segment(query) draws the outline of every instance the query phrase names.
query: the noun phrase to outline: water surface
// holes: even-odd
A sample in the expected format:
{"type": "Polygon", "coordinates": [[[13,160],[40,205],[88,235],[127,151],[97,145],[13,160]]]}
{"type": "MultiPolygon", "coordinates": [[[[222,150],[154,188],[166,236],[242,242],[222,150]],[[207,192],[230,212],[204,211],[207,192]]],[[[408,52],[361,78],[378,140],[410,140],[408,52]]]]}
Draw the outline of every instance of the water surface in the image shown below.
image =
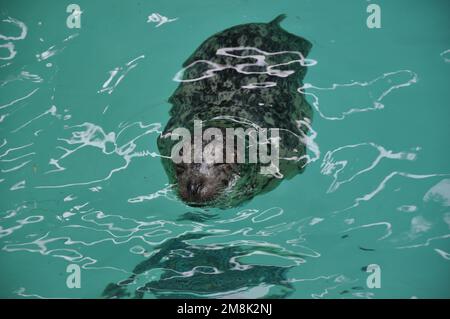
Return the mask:
{"type": "Polygon", "coordinates": [[[105,296],[159,298],[173,297],[304,298],[450,298],[450,229],[450,168],[449,127],[450,33],[448,1],[377,1],[382,11],[382,29],[367,29],[367,1],[199,1],[76,1],[81,9],[81,29],[71,29],[66,26],[68,1],[1,1],[0,58],[0,296],[11,298],[100,298],[105,290],[105,296]],[[282,12],[289,14],[282,27],[313,42],[310,58],[318,62],[309,68],[302,88],[315,111],[309,151],[310,162],[304,173],[242,206],[226,210],[189,208],[174,196],[158,156],[156,138],[168,120],[168,98],[179,84],[172,79],[192,52],[210,35],[237,24],[269,21],[282,12]],[[68,264],[81,266],[81,289],[69,289],[66,284],[68,264]],[[368,288],[366,266],[377,263],[381,270],[381,288],[368,288]]]}

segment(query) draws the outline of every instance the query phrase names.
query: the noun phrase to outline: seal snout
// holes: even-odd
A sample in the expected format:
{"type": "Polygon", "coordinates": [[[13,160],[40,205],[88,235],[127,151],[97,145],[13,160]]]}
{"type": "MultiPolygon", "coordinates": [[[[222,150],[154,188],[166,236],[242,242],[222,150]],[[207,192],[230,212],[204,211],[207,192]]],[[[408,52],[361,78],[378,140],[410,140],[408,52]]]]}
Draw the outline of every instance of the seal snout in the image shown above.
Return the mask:
{"type": "Polygon", "coordinates": [[[192,206],[201,206],[214,199],[217,193],[217,189],[213,183],[208,183],[208,181],[202,178],[193,178],[179,184],[179,193],[182,199],[188,203],[192,206]]]}
{"type": "Polygon", "coordinates": [[[177,166],[178,193],[182,200],[191,206],[206,206],[210,204],[220,196],[228,185],[230,180],[232,177],[231,171],[229,172],[225,169],[224,165],[189,164],[188,165],[184,165],[185,164],[177,166]]]}
{"type": "Polygon", "coordinates": [[[187,185],[187,192],[191,195],[190,197],[194,198],[198,197],[201,193],[203,186],[203,184],[202,183],[189,181],[187,185]]]}

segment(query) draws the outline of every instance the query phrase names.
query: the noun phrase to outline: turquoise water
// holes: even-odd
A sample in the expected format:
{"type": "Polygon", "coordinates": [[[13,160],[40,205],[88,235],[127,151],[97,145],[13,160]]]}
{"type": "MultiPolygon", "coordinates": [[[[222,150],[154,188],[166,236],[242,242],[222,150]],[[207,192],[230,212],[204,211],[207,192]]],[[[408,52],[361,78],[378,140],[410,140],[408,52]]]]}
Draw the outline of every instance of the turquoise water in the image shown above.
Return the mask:
{"type": "Polygon", "coordinates": [[[0,80],[0,298],[100,298],[108,284],[121,282],[122,287],[110,285],[106,297],[134,296],[140,286],[149,288],[138,297],[341,298],[450,298],[450,181],[449,116],[450,44],[449,1],[376,1],[381,9],[381,29],[369,29],[366,24],[368,1],[151,1],[76,1],[81,9],[81,29],[66,27],[68,1],[1,1],[0,80]],[[175,197],[159,159],[156,138],[169,119],[167,99],[179,84],[172,79],[192,52],[210,35],[238,24],[269,21],[282,12],[288,15],[281,27],[314,43],[309,57],[318,63],[308,68],[304,90],[315,112],[309,148],[310,161],[304,173],[239,207],[227,210],[190,208],[175,197]],[[378,264],[380,288],[368,288],[366,267],[371,264],[378,264]],[[67,287],[68,265],[80,265],[80,288],[67,287]],[[155,16],[147,21],[154,12],[170,19],[159,26],[155,16]],[[124,282],[134,272],[138,275],[124,282]]]}

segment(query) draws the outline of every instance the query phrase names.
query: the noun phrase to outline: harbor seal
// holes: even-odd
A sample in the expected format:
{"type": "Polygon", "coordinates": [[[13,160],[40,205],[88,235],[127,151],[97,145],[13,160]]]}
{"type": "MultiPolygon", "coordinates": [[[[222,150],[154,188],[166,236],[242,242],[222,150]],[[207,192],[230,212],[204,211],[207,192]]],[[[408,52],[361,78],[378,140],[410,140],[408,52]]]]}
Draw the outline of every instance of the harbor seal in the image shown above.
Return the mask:
{"type": "MultiPolygon", "coordinates": [[[[181,83],[169,99],[172,106],[169,120],[157,142],[164,168],[180,199],[187,204],[196,207],[201,206],[227,208],[237,206],[255,196],[269,191],[278,185],[283,178],[290,178],[303,171],[306,164],[306,138],[312,119],[312,108],[298,89],[302,84],[310,60],[306,59],[312,45],[308,40],[285,31],[279,24],[286,16],[282,14],[269,23],[252,23],[235,26],[215,34],[203,42],[183,64],[183,68],[173,79],[181,83]],[[272,173],[261,174],[263,163],[237,162],[225,162],[221,163],[206,161],[207,157],[217,155],[217,149],[202,145],[201,150],[205,157],[199,162],[175,162],[173,150],[178,141],[173,132],[178,128],[183,127],[189,132],[195,132],[195,122],[200,122],[204,128],[216,128],[224,134],[227,129],[250,128],[262,129],[277,128],[279,133],[274,144],[274,139],[268,138],[270,151],[278,150],[279,164],[275,169],[265,170],[272,173]]],[[[191,147],[179,150],[179,156],[195,157],[193,141],[191,147]]],[[[223,145],[223,152],[235,152],[229,157],[236,159],[237,153],[236,144],[223,145]]],[[[246,136],[247,149],[250,145],[252,140],[250,136],[246,136]]],[[[204,137],[204,141],[212,141],[214,136],[204,137]]]]}

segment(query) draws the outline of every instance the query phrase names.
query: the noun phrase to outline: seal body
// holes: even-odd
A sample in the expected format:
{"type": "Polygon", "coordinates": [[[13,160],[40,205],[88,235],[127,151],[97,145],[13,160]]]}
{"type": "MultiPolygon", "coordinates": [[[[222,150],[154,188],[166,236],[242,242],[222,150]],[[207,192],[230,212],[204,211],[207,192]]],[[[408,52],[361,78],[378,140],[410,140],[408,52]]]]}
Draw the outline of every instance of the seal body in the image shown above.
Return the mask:
{"type": "Polygon", "coordinates": [[[158,146],[170,183],[175,185],[177,193],[181,199],[191,206],[212,206],[222,208],[236,206],[258,194],[272,189],[284,178],[290,178],[301,172],[305,165],[305,137],[312,119],[312,110],[305,98],[298,90],[306,73],[307,61],[306,57],[312,46],[310,42],[303,38],[287,32],[279,25],[285,15],[281,15],[268,23],[255,23],[239,25],[215,34],[202,43],[183,65],[183,69],[175,78],[180,84],[168,101],[173,105],[170,111],[170,119],[158,140],[158,146]],[[279,128],[279,168],[275,174],[261,174],[261,163],[227,163],[219,165],[204,163],[174,164],[172,150],[177,141],[172,138],[172,132],[177,128],[182,127],[194,132],[194,121],[200,121],[204,128],[215,127],[224,131],[228,128],[279,128]]]}

